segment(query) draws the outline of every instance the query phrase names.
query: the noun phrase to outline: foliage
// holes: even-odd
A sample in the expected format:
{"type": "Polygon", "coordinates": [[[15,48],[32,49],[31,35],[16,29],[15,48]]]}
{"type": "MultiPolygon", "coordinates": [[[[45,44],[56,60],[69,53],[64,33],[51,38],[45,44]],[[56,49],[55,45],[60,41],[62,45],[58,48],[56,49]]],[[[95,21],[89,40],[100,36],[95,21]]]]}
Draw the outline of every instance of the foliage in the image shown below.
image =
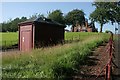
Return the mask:
{"type": "Polygon", "coordinates": [[[35,14],[31,16],[30,15],[29,19],[26,18],[28,17],[24,17],[18,18],[18,17],[13,20],[10,19],[10,20],[6,22],[0,23],[0,26],[1,32],[14,32],[18,31],[18,23],[26,21],[26,20],[33,20],[39,17],[45,18],[44,17],[44,15],[42,14],[35,14]]]}
{"type": "Polygon", "coordinates": [[[110,30],[106,30],[105,33],[107,33],[112,32],[110,30]]]}
{"type": "Polygon", "coordinates": [[[0,31],[5,32],[14,32],[18,31],[18,23],[28,20],[27,19],[26,17],[21,17],[23,18],[16,18],[13,20],[8,21],[10,22],[5,22],[1,23],[0,27],[1,27],[2,30],[0,31]]]}
{"type": "Polygon", "coordinates": [[[78,9],[75,9],[67,13],[66,17],[65,15],[65,20],[67,25],[73,25],[73,27],[77,24],[81,25],[84,24],[85,24],[85,19],[84,15],[85,15],[83,11],[78,9]]]}
{"type": "Polygon", "coordinates": [[[96,4],[92,4],[98,7],[99,7],[103,6],[106,10],[107,8],[107,12],[108,16],[107,14],[108,21],[109,19],[112,23],[116,22],[119,23],[120,21],[120,17],[119,19],[120,13],[120,2],[105,2],[103,3],[97,2],[94,3],[96,4]]]}
{"type": "Polygon", "coordinates": [[[39,14],[35,13],[35,14],[30,16],[29,19],[29,20],[33,20],[39,18],[39,17],[44,18],[44,15],[43,14],[39,14]]]}
{"type": "Polygon", "coordinates": [[[100,25],[100,32],[102,32],[102,29],[103,25],[110,21],[112,24],[116,22],[119,23],[120,21],[120,5],[119,7],[118,2],[95,2],[92,4],[96,7],[95,11],[94,11],[90,14],[90,18],[91,20],[99,23],[100,25]]]}
{"type": "Polygon", "coordinates": [[[56,10],[48,14],[48,18],[49,18],[59,23],[64,24],[65,24],[64,18],[63,14],[61,10],[56,10]]]}
{"type": "MultiPolygon", "coordinates": [[[[68,13],[64,18],[63,14],[61,10],[56,10],[48,14],[48,18],[49,18],[57,22],[62,24],[73,25],[73,26],[77,24],[81,25],[85,24],[85,20],[84,13],[83,11],[78,9],[75,9],[69,12],[68,13]]],[[[21,18],[16,18],[13,20],[11,20],[7,22],[0,23],[0,28],[2,28],[2,30],[0,31],[5,32],[14,32],[18,31],[18,23],[28,20],[33,20],[39,17],[45,18],[43,14],[36,14],[38,13],[35,14],[31,16],[27,19],[27,17],[23,17],[20,19],[21,18]]]]}
{"type": "Polygon", "coordinates": [[[108,2],[110,3],[106,5],[110,5],[108,7],[109,11],[109,15],[110,14],[108,18],[111,22],[112,23],[118,22],[116,23],[120,24],[120,2],[110,2],[112,3],[108,2]]]}
{"type": "Polygon", "coordinates": [[[77,21],[81,26],[85,21],[84,12],[83,11],[78,9],[75,9],[69,12],[68,13],[65,17],[66,23],[69,25],[75,25],[77,21]]]}
{"type": "MultiPolygon", "coordinates": [[[[96,10],[91,13],[90,15],[90,19],[94,22],[98,22],[100,25],[100,32],[102,32],[102,28],[104,24],[108,22],[108,20],[106,16],[107,14],[107,10],[103,7],[99,7],[97,6],[96,10]]],[[[102,4],[102,3],[101,2],[101,4],[102,4]]]]}
{"type": "MultiPolygon", "coordinates": [[[[5,78],[52,78],[62,78],[71,77],[72,74],[78,70],[78,65],[80,65],[84,63],[87,56],[90,55],[92,49],[93,49],[101,44],[102,42],[107,40],[109,36],[107,35],[109,34],[101,34],[97,33],[94,35],[90,35],[90,34],[87,36],[92,36],[84,40],[77,43],[66,44],[64,45],[60,45],[52,47],[36,49],[30,52],[21,53],[17,54],[16,53],[8,54],[3,54],[2,57],[2,77],[5,78]]],[[[69,34],[70,35],[73,33],[69,34]]],[[[75,34],[74,32],[73,34],[75,34]]],[[[85,36],[85,33],[84,34],[85,36]]]]}

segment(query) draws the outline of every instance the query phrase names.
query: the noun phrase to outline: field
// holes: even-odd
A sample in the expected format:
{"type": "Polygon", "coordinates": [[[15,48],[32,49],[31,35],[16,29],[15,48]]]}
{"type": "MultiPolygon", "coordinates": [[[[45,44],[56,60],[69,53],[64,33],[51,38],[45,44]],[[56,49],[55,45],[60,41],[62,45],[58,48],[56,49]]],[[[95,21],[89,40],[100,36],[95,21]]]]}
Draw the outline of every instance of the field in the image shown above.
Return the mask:
{"type": "Polygon", "coordinates": [[[66,33],[65,35],[65,39],[68,40],[76,40],[80,39],[80,41],[78,42],[74,42],[62,45],[60,44],[56,46],[45,48],[36,49],[31,52],[18,53],[6,54],[4,53],[2,56],[2,70],[3,72],[2,77],[5,78],[62,78],[69,77],[78,70],[78,65],[80,65],[84,64],[85,61],[87,56],[90,55],[91,55],[91,51],[97,47],[101,44],[106,41],[108,41],[109,35],[104,33],[66,33]]]}
{"type": "Polygon", "coordinates": [[[4,47],[8,47],[18,43],[18,33],[16,32],[10,32],[6,33],[0,33],[0,46],[4,47]]]}
{"type": "MultiPolygon", "coordinates": [[[[0,33],[0,46],[5,47],[12,47],[10,46],[14,45],[18,43],[18,32],[9,32],[7,33],[0,33]]],[[[78,33],[75,32],[71,33],[65,33],[65,40],[81,40],[81,41],[92,35],[95,35],[99,33],[90,33],[89,32],[87,33],[82,32],[84,33],[78,33]]]]}

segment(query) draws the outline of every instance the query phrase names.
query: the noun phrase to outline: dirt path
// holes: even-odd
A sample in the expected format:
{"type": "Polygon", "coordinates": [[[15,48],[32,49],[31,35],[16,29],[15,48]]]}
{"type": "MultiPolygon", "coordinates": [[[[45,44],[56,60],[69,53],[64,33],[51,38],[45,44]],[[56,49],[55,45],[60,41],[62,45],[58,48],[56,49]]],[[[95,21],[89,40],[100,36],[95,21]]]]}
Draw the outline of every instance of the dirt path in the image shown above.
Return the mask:
{"type": "MultiPolygon", "coordinates": [[[[103,69],[107,62],[109,58],[109,54],[105,52],[107,48],[107,45],[109,44],[105,43],[104,44],[100,46],[96,49],[93,51],[92,55],[88,57],[87,63],[86,63],[83,65],[78,66],[80,67],[80,68],[79,72],[75,75],[73,80],[105,80],[105,70],[102,72],[100,76],[96,79],[96,78],[99,74],[102,69],[103,69]]],[[[115,64],[116,65],[112,64],[113,68],[112,70],[113,74],[112,72],[112,78],[110,79],[115,80],[120,80],[120,35],[118,35],[118,39],[114,41],[115,51],[114,53],[115,57],[114,59],[113,57],[113,61],[115,64]]]]}
{"type": "Polygon", "coordinates": [[[99,80],[104,80],[105,76],[105,71],[104,73],[105,70],[102,72],[100,76],[96,79],[97,75],[99,75],[99,74],[106,64],[107,63],[109,54],[108,54],[105,52],[107,48],[108,44],[109,43],[104,43],[104,44],[100,46],[92,52],[92,55],[88,57],[87,63],[83,64],[85,65],[80,65],[80,69],[78,73],[74,76],[74,80],[96,80],[94,79],[99,80]]]}

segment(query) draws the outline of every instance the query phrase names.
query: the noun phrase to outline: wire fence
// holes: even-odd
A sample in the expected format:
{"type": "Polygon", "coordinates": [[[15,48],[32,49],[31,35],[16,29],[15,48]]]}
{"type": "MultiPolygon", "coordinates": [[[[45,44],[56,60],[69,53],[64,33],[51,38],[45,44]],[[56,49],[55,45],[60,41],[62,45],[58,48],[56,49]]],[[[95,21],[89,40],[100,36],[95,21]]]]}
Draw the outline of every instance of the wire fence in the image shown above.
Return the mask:
{"type": "MultiPolygon", "coordinates": [[[[113,58],[113,54],[114,54],[114,46],[113,46],[113,33],[112,32],[108,42],[109,41],[107,46],[107,49],[105,50],[105,54],[107,53],[107,54],[109,54],[109,58],[106,64],[104,65],[104,67],[102,67],[102,69],[100,71],[98,71],[98,74],[97,77],[95,78],[95,80],[98,80],[98,78],[99,78],[101,73],[105,71],[105,80],[112,80],[112,63],[115,65],[113,62],[112,58],[113,58]]],[[[106,55],[104,55],[104,57],[100,58],[103,59],[103,58],[106,58],[106,55]]],[[[99,70],[99,69],[98,70],[99,70]]]]}

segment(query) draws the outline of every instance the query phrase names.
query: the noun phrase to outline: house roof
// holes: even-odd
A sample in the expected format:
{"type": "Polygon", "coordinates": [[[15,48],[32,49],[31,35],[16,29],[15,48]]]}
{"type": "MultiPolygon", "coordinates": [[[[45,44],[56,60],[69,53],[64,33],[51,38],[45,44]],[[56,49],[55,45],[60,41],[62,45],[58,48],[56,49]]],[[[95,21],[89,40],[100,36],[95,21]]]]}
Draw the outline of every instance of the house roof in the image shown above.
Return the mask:
{"type": "Polygon", "coordinates": [[[23,25],[32,24],[36,22],[41,23],[43,23],[55,25],[66,27],[66,26],[55,21],[47,18],[45,18],[40,17],[35,19],[25,21],[23,22],[18,23],[18,25],[23,25]]]}

